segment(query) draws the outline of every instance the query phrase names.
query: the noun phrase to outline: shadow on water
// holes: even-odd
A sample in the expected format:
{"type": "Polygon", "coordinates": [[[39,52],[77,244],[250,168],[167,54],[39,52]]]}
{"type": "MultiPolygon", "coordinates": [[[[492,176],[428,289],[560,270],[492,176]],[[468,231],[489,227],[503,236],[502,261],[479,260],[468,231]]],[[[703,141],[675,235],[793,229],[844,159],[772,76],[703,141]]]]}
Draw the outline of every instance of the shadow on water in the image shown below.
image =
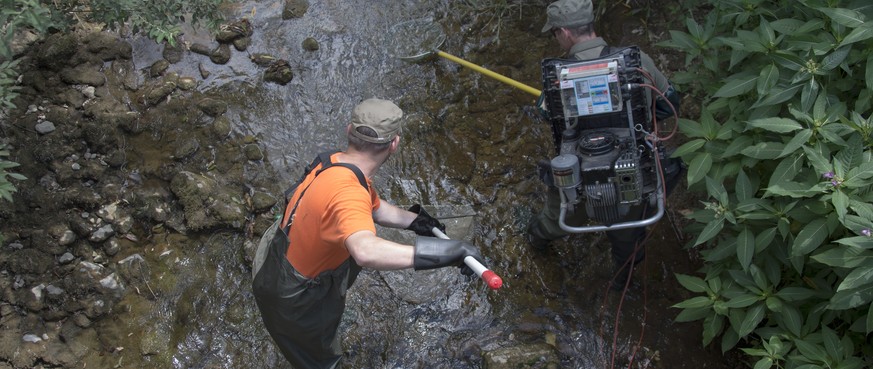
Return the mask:
{"type": "MultiPolygon", "coordinates": [[[[357,1],[312,2],[303,18],[281,20],[282,3],[243,2],[230,18],[250,17],[256,32],[247,53],[268,53],[291,62],[296,77],[285,86],[261,82],[261,71],[239,52],[226,65],[215,65],[193,56],[171,66],[182,74],[196,74],[201,62],[211,73],[199,87],[231,103],[227,113],[237,134],[254,137],[266,153],[266,166],[249,170],[249,176],[272,178],[278,189],[299,176],[304,162],[321,150],[344,147],[344,129],[354,105],[371,96],[393,99],[406,113],[401,152],[385,165],[374,181],[384,199],[397,204],[466,205],[477,211],[471,239],[480,246],[491,267],[504,277],[504,289],[490,292],[480,281],[468,281],[453,270],[422,272],[364,272],[353,287],[342,326],[347,368],[484,368],[483,351],[542,343],[555,348],[563,368],[591,368],[626,367],[634,351],[634,368],[724,368],[720,355],[700,348],[699,328],[671,323],[675,313],[667,308],[685,296],[671,274],[694,269],[668,221],[661,221],[655,230],[646,268],[622,301],[617,293],[605,293],[611,270],[608,242],[600,235],[575,235],[557,242],[552,249],[538,254],[528,247],[523,235],[527,221],[541,206],[544,188],[535,175],[535,163],[552,155],[550,128],[533,117],[533,97],[440,59],[411,65],[392,57],[385,46],[404,40],[386,39],[386,30],[399,21],[428,16],[439,21],[449,36],[443,49],[527,84],[539,86],[539,60],[559,54],[552,40],[540,34],[542,8],[527,7],[503,24],[498,40],[484,15],[466,14],[456,2],[357,1]],[[321,46],[315,52],[304,51],[300,44],[310,36],[321,46]]],[[[158,252],[151,282],[121,302],[118,317],[100,324],[118,326],[118,341],[138,348],[145,361],[121,366],[196,368],[229,367],[287,367],[264,330],[250,291],[251,271],[244,261],[243,235],[222,232],[186,240],[169,234],[157,234],[151,247],[188,251],[158,252]]],[[[161,56],[159,47],[138,41],[135,45],[137,65],[148,65],[161,56]]],[[[209,43],[209,38],[192,31],[185,41],[209,43]]]]}

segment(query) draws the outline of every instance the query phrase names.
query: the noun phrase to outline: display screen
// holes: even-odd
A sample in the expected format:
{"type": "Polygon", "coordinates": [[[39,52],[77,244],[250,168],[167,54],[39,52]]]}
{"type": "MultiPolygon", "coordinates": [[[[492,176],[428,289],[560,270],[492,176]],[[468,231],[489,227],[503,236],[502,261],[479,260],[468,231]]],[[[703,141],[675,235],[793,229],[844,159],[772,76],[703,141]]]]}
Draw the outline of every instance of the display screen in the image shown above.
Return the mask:
{"type": "Polygon", "coordinates": [[[565,117],[581,117],[599,114],[616,112],[622,110],[622,100],[618,75],[618,62],[614,60],[599,60],[565,65],[557,66],[559,82],[565,117]]]}

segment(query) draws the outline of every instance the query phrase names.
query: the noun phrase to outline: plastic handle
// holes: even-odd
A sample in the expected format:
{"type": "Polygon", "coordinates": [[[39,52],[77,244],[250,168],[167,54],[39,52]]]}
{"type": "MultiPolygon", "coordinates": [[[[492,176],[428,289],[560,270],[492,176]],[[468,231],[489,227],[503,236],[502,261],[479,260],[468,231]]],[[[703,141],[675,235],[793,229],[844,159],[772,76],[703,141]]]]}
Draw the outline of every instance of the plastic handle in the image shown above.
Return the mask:
{"type": "MultiPolygon", "coordinates": [[[[491,289],[496,290],[502,286],[502,279],[497,274],[490,270],[473,257],[471,256],[466,256],[463,260],[465,264],[479,276],[491,289]]],[[[450,238],[437,227],[432,228],[432,233],[438,237],[444,239],[448,239],[450,238]]]]}
{"type": "Polygon", "coordinates": [[[521,90],[535,96],[540,96],[541,92],[540,90],[532,87],[490,70],[455,56],[436,49],[436,51],[438,56],[445,58],[487,76],[521,90]]]}

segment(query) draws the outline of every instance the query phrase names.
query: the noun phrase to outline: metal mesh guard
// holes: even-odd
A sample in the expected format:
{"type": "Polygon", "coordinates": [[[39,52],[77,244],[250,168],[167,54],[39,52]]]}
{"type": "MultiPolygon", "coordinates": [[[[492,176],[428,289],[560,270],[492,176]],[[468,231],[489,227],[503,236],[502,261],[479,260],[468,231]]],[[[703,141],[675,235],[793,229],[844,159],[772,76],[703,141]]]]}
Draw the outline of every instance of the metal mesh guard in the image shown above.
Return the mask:
{"type": "Polygon", "coordinates": [[[445,40],[446,36],[441,27],[437,24],[427,19],[417,19],[399,23],[391,27],[388,32],[386,39],[389,44],[388,48],[393,56],[408,62],[415,62],[426,58],[432,55],[442,44],[445,40]]]}

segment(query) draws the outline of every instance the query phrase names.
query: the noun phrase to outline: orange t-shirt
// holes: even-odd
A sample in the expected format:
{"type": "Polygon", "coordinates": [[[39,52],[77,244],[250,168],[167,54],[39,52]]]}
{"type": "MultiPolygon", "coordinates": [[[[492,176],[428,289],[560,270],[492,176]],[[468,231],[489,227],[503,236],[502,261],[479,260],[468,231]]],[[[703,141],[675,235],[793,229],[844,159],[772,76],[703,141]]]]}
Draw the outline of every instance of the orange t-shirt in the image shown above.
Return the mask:
{"type": "MultiPolygon", "coordinates": [[[[369,193],[361,185],[353,171],[343,167],[332,167],[315,176],[322,166],[317,166],[298,187],[286,209],[282,225],[287,223],[289,214],[303,189],[311,183],[297,207],[289,234],[289,246],[286,252],[286,258],[298,272],[309,278],[313,278],[322,272],[334,269],[341,265],[350,255],[345,245],[346,238],[357,231],[368,230],[376,232],[372,213],[380,206],[380,200],[368,178],[369,193]]],[[[337,154],[333,154],[330,159],[335,163],[337,154]]]]}

